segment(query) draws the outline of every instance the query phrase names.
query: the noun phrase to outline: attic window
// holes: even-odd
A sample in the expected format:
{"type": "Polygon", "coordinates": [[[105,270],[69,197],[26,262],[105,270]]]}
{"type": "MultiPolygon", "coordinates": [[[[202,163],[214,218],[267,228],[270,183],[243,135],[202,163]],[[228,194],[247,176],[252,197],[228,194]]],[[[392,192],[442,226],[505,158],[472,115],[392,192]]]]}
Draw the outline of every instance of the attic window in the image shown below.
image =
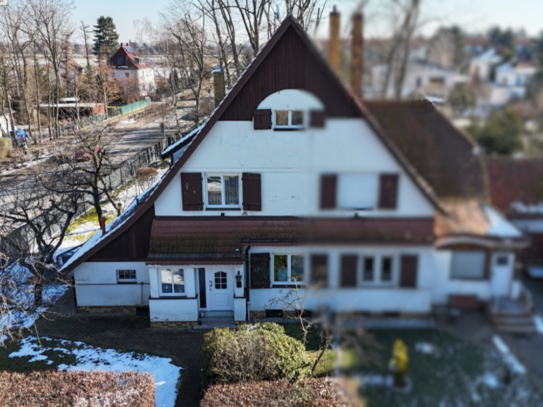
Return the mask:
{"type": "Polygon", "coordinates": [[[300,110],[275,110],[275,129],[302,129],[304,125],[304,111],[300,110]]]}
{"type": "Polygon", "coordinates": [[[139,64],[140,63],[140,59],[138,57],[134,57],[134,59],[133,57],[134,63],[139,64]]]}
{"type": "Polygon", "coordinates": [[[124,65],[124,59],[123,57],[119,57],[118,60],[117,65],[120,66],[124,65]]]}

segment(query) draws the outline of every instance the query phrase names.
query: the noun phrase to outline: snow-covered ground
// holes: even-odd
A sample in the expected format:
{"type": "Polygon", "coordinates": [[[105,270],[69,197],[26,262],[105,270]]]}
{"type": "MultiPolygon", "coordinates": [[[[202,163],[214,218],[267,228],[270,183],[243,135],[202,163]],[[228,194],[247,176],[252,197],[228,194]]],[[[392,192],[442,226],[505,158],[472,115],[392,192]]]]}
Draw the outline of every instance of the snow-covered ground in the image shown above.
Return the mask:
{"type": "MultiPolygon", "coordinates": [[[[2,312],[0,316],[0,329],[3,333],[8,329],[13,329],[30,328],[38,318],[42,314],[62,296],[69,287],[65,284],[45,284],[43,287],[43,305],[33,311],[32,306],[34,299],[34,285],[26,282],[31,276],[29,271],[24,267],[15,263],[5,270],[5,274],[2,275],[2,294],[9,298],[14,300],[20,306],[16,309],[11,307],[6,311],[2,312]],[[23,311],[27,309],[30,311],[23,311]]],[[[7,335],[0,335],[0,346],[7,339],[7,335]]]]}
{"type": "Polygon", "coordinates": [[[526,369],[518,360],[515,356],[509,349],[508,347],[499,336],[495,335],[492,338],[492,339],[495,346],[502,355],[506,364],[515,372],[521,374],[526,374],[526,369]]]}
{"type": "Polygon", "coordinates": [[[17,165],[17,167],[12,169],[0,168],[0,175],[8,175],[23,170],[21,169],[26,169],[42,163],[49,159],[49,157],[46,157],[35,160],[29,160],[17,165]]]}
{"type": "Polygon", "coordinates": [[[58,354],[75,356],[75,364],[58,364],[58,370],[83,371],[99,370],[119,373],[125,371],[133,371],[150,373],[154,376],[156,388],[155,402],[157,407],[174,407],[177,394],[177,385],[181,372],[181,368],[173,364],[170,358],[123,352],[111,349],[105,349],[91,346],[82,342],[44,338],[40,339],[42,346],[34,336],[28,336],[20,342],[21,348],[17,351],[10,354],[11,358],[32,356],[28,363],[42,361],[50,365],[54,363],[47,355],[54,351],[58,354]]]}
{"type": "Polygon", "coordinates": [[[533,318],[534,323],[537,330],[540,334],[543,334],[543,318],[539,315],[534,315],[533,318]]]}

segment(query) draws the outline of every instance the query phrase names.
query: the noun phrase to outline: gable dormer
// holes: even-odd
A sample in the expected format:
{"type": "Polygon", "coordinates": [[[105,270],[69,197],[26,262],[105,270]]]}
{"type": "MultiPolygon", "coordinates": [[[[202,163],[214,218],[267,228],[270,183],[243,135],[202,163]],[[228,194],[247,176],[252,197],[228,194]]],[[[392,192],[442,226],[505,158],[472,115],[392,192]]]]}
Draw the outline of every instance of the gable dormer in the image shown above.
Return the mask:
{"type": "Polygon", "coordinates": [[[324,127],[325,117],[325,104],[313,94],[307,91],[298,89],[286,89],[274,93],[265,98],[258,106],[254,113],[253,122],[255,130],[262,130],[271,129],[278,131],[305,130],[310,127],[324,127]]]}

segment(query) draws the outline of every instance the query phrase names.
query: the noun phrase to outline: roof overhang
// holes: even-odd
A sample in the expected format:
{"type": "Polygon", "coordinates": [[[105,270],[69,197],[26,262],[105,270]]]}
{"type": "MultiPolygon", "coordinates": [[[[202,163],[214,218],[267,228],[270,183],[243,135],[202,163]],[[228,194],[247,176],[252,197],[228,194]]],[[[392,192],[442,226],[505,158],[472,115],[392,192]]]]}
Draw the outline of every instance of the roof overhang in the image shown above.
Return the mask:
{"type": "Polygon", "coordinates": [[[469,235],[452,235],[448,236],[444,236],[437,239],[434,246],[439,249],[445,249],[460,245],[471,245],[494,250],[516,250],[523,249],[529,246],[531,242],[528,237],[518,238],[497,237],[469,235]]]}

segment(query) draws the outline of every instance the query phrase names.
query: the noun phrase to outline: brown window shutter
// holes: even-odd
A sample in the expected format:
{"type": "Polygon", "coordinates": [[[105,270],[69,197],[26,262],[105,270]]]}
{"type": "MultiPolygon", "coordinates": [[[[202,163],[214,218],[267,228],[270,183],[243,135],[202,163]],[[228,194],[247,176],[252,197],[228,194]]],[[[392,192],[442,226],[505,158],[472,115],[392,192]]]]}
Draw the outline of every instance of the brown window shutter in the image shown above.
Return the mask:
{"type": "Polygon", "coordinates": [[[203,210],[202,178],[202,173],[181,173],[182,193],[182,203],[184,211],[199,211],[203,210]]]}
{"type": "Polygon", "coordinates": [[[397,207],[398,176],[398,174],[380,174],[379,195],[379,209],[396,209],[397,207]]]}
{"type": "Polygon", "coordinates": [[[320,209],[331,209],[336,208],[336,193],[337,175],[333,174],[328,174],[324,175],[321,175],[320,203],[320,209]]]}
{"type": "Polygon", "coordinates": [[[418,257],[419,256],[413,255],[402,255],[400,265],[400,287],[405,288],[416,288],[417,284],[418,257]]]}
{"type": "Polygon", "coordinates": [[[321,128],[325,127],[325,112],[323,111],[312,110],[311,112],[310,110],[310,126],[314,128],[321,128]]]}
{"type": "Polygon", "coordinates": [[[341,287],[357,287],[357,264],[358,256],[354,255],[342,255],[341,258],[341,287]]]}
{"type": "Polygon", "coordinates": [[[262,211],[261,186],[261,174],[251,173],[242,173],[243,191],[243,209],[253,211],[262,211]]]}
{"type": "Polygon", "coordinates": [[[271,109],[262,109],[260,110],[255,110],[254,115],[254,129],[256,130],[271,129],[272,127],[272,119],[271,117],[272,113],[271,109]]]}
{"type": "Polygon", "coordinates": [[[270,253],[257,253],[250,255],[250,287],[254,289],[265,288],[269,288],[271,283],[270,276],[270,253]]]}
{"type": "Polygon", "coordinates": [[[320,286],[327,287],[328,283],[328,255],[311,255],[311,283],[320,286]]]}

